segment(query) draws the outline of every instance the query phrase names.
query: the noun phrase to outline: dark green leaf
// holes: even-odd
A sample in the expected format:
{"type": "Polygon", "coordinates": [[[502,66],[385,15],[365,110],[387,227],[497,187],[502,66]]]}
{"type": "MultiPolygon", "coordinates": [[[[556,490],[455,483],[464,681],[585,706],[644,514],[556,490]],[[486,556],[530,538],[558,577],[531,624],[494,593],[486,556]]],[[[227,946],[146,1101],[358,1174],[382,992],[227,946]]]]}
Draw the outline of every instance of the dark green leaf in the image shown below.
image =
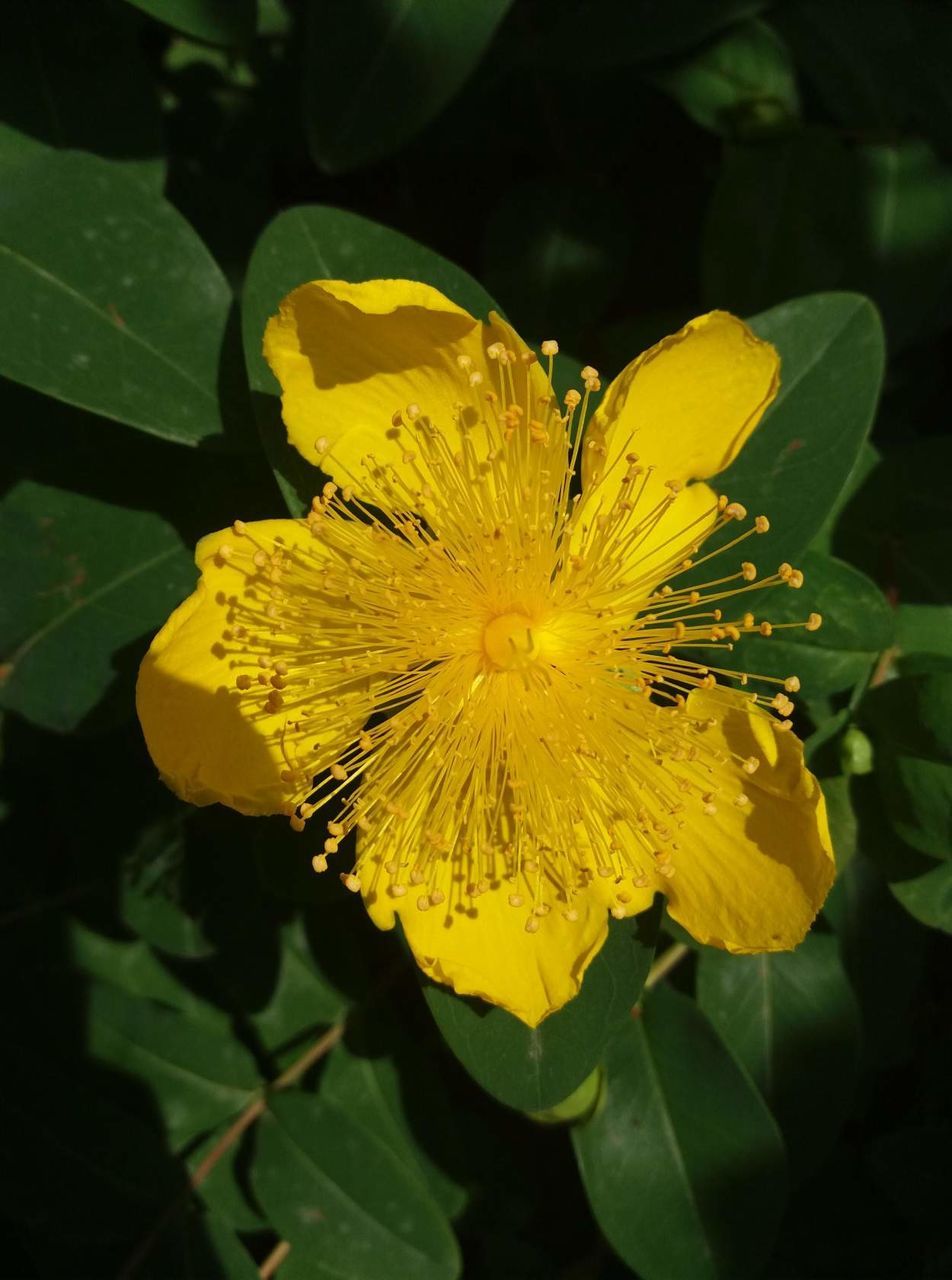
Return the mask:
{"type": "Polygon", "coordinates": [[[260,351],[267,319],[277,311],[280,301],[297,286],[313,279],[337,279],[356,282],[377,278],[403,278],[419,280],[434,286],[476,316],[485,317],[494,304],[483,288],[460,268],[402,234],[351,213],[324,206],[302,206],[281,212],[260,236],[248,267],[242,301],[242,328],[246,360],[257,420],[266,452],[287,503],[294,516],[305,511],[320,481],[320,474],[287,443],[287,434],[280,418],[279,388],[260,351]]]}
{"type": "Polygon", "coordinates": [[[0,172],[5,174],[27,158],[50,147],[87,150],[121,163],[128,174],[161,191],[165,172],[159,104],[126,11],[90,0],[78,5],[69,0],[48,0],[38,5],[19,0],[4,7],[4,38],[0,51],[0,172]],[[104,64],[110,68],[109,76],[101,74],[104,64]]]}
{"type": "Polygon", "coordinates": [[[928,869],[908,878],[890,881],[890,890],[910,915],[923,924],[952,934],[952,861],[944,861],[938,864],[930,863],[928,869]]]}
{"type": "Polygon", "coordinates": [[[671,95],[698,124],[728,137],[749,138],[789,128],[799,117],[799,101],[793,65],[783,42],[766,22],[750,21],[731,28],[719,39],[688,58],[653,73],[650,79],[671,95]]]}
{"type": "Polygon", "coordinates": [[[292,1247],[281,1274],[289,1280],[342,1280],[389,1280],[398,1275],[425,1280],[449,1280],[459,1274],[460,1262],[456,1242],[445,1218],[417,1179],[407,1177],[405,1164],[394,1155],[388,1142],[372,1135],[336,1105],[306,1094],[276,1095],[260,1125],[253,1175],[255,1190],[273,1226],[292,1247]]]}
{"type": "Polygon", "coordinates": [[[398,4],[385,4],[377,0],[352,0],[347,22],[335,20],[318,0],[310,0],[304,66],[305,117],[312,156],[325,171],[335,174],[359,167],[396,151],[423,128],[459,90],[484,53],[512,0],[456,0],[450,7],[441,0],[403,0],[398,4]]]}
{"type": "Polygon", "coordinates": [[[720,0],[715,5],[708,0],[576,0],[552,11],[538,33],[539,52],[545,61],[555,60],[567,63],[572,69],[622,67],[667,57],[700,44],[731,24],[752,16],[766,7],[765,0],[720,0]]]}
{"type": "Polygon", "coordinates": [[[781,387],[777,398],[733,465],[715,480],[719,490],[770,519],[772,530],[758,539],[750,552],[756,561],[772,568],[780,561],[798,556],[821,527],[828,512],[847,481],[870,428],[879,393],[884,357],[882,331],[875,310],[865,298],[849,294],[822,294],[787,302],[750,320],[754,332],[777,345],[781,358],[781,387]]]}
{"type": "Polygon", "coordinates": [[[526,340],[537,343],[556,335],[564,349],[577,349],[585,329],[599,319],[622,285],[629,255],[629,212],[622,200],[609,189],[556,182],[531,181],[512,186],[495,205],[487,229],[483,254],[487,287],[498,297],[526,340]]]}
{"type": "Polygon", "coordinates": [[[173,441],[193,445],[240,426],[245,407],[226,340],[232,299],[228,285],[202,243],[173,207],[106,161],[76,152],[49,152],[24,163],[5,176],[0,207],[0,286],[6,299],[0,331],[0,373],[50,395],[173,441]]]}
{"type": "Polygon", "coordinates": [[[127,0],[127,2],[165,24],[193,37],[210,43],[231,46],[248,42],[254,34],[256,19],[256,0],[127,0]]]}
{"type": "Polygon", "coordinates": [[[148,637],[194,585],[195,569],[176,531],[157,515],[115,506],[76,494],[23,480],[0,501],[0,649],[6,661],[0,682],[0,704],[48,728],[63,731],[75,728],[90,714],[120,675],[128,685],[127,704],[132,711],[132,676],[148,637]]]}
{"type": "MultiPolygon", "coordinates": [[[[421,1180],[444,1213],[453,1218],[462,1210],[467,1198],[464,1190],[431,1155],[423,1138],[451,1139],[455,1123],[436,1062],[416,1047],[396,1019],[389,1019],[388,1044],[367,1043],[349,1027],[346,1039],[334,1048],[321,1079],[320,1096],[336,1105],[378,1141],[385,1142],[394,1157],[404,1165],[410,1177],[421,1180]]],[[[376,1023],[380,1012],[371,1007],[365,1016],[376,1023]]]]}
{"type": "Polygon", "coordinates": [[[425,988],[427,1003],[446,1042],[476,1081],[497,1099],[516,1109],[535,1112],[549,1109],[572,1093],[600,1062],[610,1036],[626,1019],[640,994],[653,957],[659,910],[658,904],[651,911],[627,921],[612,921],[605,945],[586,971],[580,994],[533,1030],[500,1008],[457,996],[446,988],[430,983],[425,988]]]}
{"type": "Polygon", "coordinates": [[[98,983],[91,986],[89,1004],[89,1048],[95,1057],[142,1079],[149,1085],[163,1114],[172,1145],[179,1146],[245,1107],[259,1082],[253,1059],[239,1043],[223,1033],[216,1019],[202,1025],[176,1011],[147,1000],[133,998],[114,986],[98,983]]]}
{"type": "Polygon", "coordinates": [[[266,1008],[251,1018],[265,1048],[276,1051],[314,1027],[334,1023],[340,1018],[347,1006],[347,1000],[320,972],[314,962],[301,920],[294,920],[281,928],[280,965],[276,985],[266,1008]]]}
{"type": "Polygon", "coordinates": [[[170,955],[192,959],[210,955],[214,948],[203,934],[200,922],[188,913],[181,902],[183,866],[185,851],[185,829],[182,812],[177,812],[172,818],[152,825],[144,831],[124,866],[119,908],[126,925],[158,949],[170,955]]]}
{"type": "Polygon", "coordinates": [[[749,1072],[781,1127],[793,1173],[808,1174],[833,1143],[851,1108],[859,1045],[859,1013],[839,956],[835,937],[812,932],[795,952],[740,957],[706,948],[700,955],[697,978],[698,1002],[730,1050],[749,1072]]]}
{"type": "Polygon", "coordinates": [[[608,1047],[602,1101],[592,1120],[572,1132],[585,1190],[597,1219],[613,1248],[645,1280],[714,1280],[759,1275],[774,1239],[784,1202],[784,1161],[781,1135],[756,1089],[717,1038],[707,1021],[690,1000],[661,986],[646,999],[643,1015],[623,1028],[608,1047]]]}
{"type": "Polygon", "coordinates": [[[878,741],[876,753],[876,775],[880,785],[885,809],[896,835],[915,849],[933,858],[952,859],[952,766],[909,754],[895,748],[883,741],[878,741]]]}
{"type": "MultiPolygon", "coordinates": [[[[751,608],[775,625],[804,621],[810,612],[820,612],[824,622],[818,631],[810,632],[804,629],[776,630],[769,639],[742,636],[725,663],[736,670],[751,670],[781,679],[794,675],[799,677],[804,695],[814,698],[848,689],[867,677],[877,657],[893,640],[893,615],[883,595],[873,582],[844,562],[809,550],[796,562],[806,578],[801,590],[780,587],[749,598],[751,608]]],[[[759,556],[759,545],[755,543],[750,554],[759,556]]]]}
{"type": "Polygon", "coordinates": [[[908,675],[888,681],[868,693],[862,704],[861,720],[870,733],[887,741],[897,750],[941,763],[952,764],[952,671],[908,675]]]}

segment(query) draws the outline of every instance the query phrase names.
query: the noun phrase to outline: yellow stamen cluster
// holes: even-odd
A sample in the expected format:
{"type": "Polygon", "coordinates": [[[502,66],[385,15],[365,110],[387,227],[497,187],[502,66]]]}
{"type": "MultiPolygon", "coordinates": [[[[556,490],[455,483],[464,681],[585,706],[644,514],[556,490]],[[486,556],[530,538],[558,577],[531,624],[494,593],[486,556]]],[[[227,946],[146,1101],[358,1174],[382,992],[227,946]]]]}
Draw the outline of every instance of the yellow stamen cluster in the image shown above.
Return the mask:
{"type": "MultiPolygon", "coordinates": [[[[696,689],[735,708],[740,698],[774,712],[778,731],[789,728],[797,677],[775,681],[699,660],[699,650],[729,649],[741,636],[821,623],[772,624],[747,609],[749,593],[782,584],[799,589],[804,575],[788,563],[762,578],[751,560],[732,563],[730,553],[770,525],[723,496],[700,516],[677,522],[681,482],[662,478],[625,443],[614,457],[595,439],[584,445],[584,421],[600,375],[588,365],[582,372],[583,392],[569,391],[560,406],[551,388],[557,342],[546,341],[547,379],[532,356],[495,343],[487,349],[494,386],[460,356],[461,388],[470,388],[451,425],[434,422],[420,404],[401,406],[383,429],[400,446],[401,467],[384,465],[371,455],[346,487],[328,481],[301,526],[301,539],[264,545],[241,520],[218,556],[245,576],[245,590],[232,599],[226,643],[238,691],[279,740],[297,830],[320,808],[330,819],[313,867],[323,873],[349,832],[358,830],[357,865],[341,877],[348,889],[414,904],[418,911],[476,914],[483,894],[500,891],[534,934],[552,910],[576,920],[575,895],[602,881],[611,911],[623,917],[635,891],[675,876],[680,856],[689,856],[691,824],[750,801],[742,789],[726,795],[710,781],[727,759],[708,731],[718,721],[689,713],[688,696],[696,689]],[[590,479],[582,492],[575,481],[584,448],[590,450],[590,479]],[[363,723],[364,729],[340,751],[349,726],[363,723]]],[[[736,757],[738,776],[755,773],[760,760],[736,757]]],[[[316,449],[333,457],[333,443],[322,437],[316,449]]]]}

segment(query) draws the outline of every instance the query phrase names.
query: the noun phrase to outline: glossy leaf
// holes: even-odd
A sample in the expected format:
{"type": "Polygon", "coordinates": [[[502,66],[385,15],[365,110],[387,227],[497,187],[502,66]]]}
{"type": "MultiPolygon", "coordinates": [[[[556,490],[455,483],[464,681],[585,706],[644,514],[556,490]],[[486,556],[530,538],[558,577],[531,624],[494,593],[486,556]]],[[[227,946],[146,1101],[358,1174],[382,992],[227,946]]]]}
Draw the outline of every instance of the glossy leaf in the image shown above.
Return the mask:
{"type": "Polygon", "coordinates": [[[762,21],[749,21],[730,28],[722,37],[691,56],[654,73],[651,79],[671,95],[698,124],[728,137],[751,138],[790,127],[799,117],[799,103],[794,67],[785,46],[772,27],[762,21]]]}
{"type": "Polygon", "coordinates": [[[851,294],[822,294],[789,301],[749,320],[756,334],[776,345],[781,355],[781,385],[779,395],[733,465],[716,479],[718,490],[743,503],[754,514],[762,512],[771,520],[771,532],[757,538],[751,552],[760,563],[771,567],[799,555],[823,524],[826,514],[844,487],[868,433],[876,406],[883,372],[883,336],[876,312],[867,299],[851,294]]]}
{"type": "Polygon", "coordinates": [[[165,172],[159,103],[127,12],[90,0],[79,6],[69,0],[45,0],[44,4],[12,3],[4,8],[4,39],[0,49],[0,173],[6,174],[29,157],[53,147],[91,151],[121,164],[128,174],[152,188],[162,190],[165,172]],[[102,76],[102,65],[110,66],[109,77],[102,76]],[[122,111],[116,111],[116,101],[122,101],[122,111]]]}
{"type": "Polygon", "coordinates": [[[711,1280],[760,1275],[781,1219],[785,1187],[783,1148],[779,1132],[757,1090],[718,1039],[707,1020],[689,999],[661,986],[646,999],[643,1015],[624,1026],[607,1049],[602,1099],[594,1117],[572,1134],[586,1193],[600,1227],[617,1254],[645,1280],[711,1280]]]}
{"type": "Polygon", "coordinates": [[[390,1145],[355,1123],[345,1111],[329,1102],[301,1093],[275,1095],[259,1126],[257,1155],[252,1174],[256,1193],[272,1225],[292,1247],[281,1274],[289,1280],[341,1280],[389,1280],[397,1274],[425,1280],[450,1280],[461,1271],[457,1245],[446,1220],[418,1181],[407,1178],[405,1164],[391,1152],[390,1145]]]}
{"type": "Polygon", "coordinates": [[[135,998],[114,987],[101,983],[91,986],[89,1006],[89,1051],[97,1058],[143,1079],[150,1087],[163,1114],[172,1145],[181,1145],[245,1107],[260,1081],[253,1060],[243,1046],[225,1034],[215,1022],[205,1027],[173,1010],[153,1002],[135,998]]]}
{"type": "Polygon", "coordinates": [[[256,16],[256,0],[126,0],[130,4],[159,21],[185,34],[213,44],[232,46],[247,42],[254,35],[256,16]]]}
{"type": "Polygon", "coordinates": [[[186,910],[181,901],[186,832],[182,814],[178,811],[172,818],[153,824],[143,832],[124,865],[119,906],[123,919],[132,930],[163,953],[188,959],[202,958],[212,953],[213,947],[204,934],[200,922],[186,910]]]}
{"type": "Polygon", "coordinates": [[[400,233],[346,211],[318,205],[293,208],[278,215],[259,238],[249,264],[242,299],[242,327],[246,363],[262,442],[290,511],[297,516],[306,509],[320,482],[320,473],[287,444],[287,434],[280,417],[279,388],[261,353],[265,325],[284,297],[298,285],[314,279],[339,279],[355,282],[377,278],[405,278],[421,280],[437,288],[476,316],[485,317],[494,304],[488,294],[464,270],[400,233]]]}
{"type": "Polygon", "coordinates": [[[893,895],[911,916],[923,924],[952,934],[952,861],[944,861],[937,864],[930,864],[928,868],[917,875],[891,881],[890,888],[893,895]]]}
{"type": "Polygon", "coordinates": [[[659,910],[657,905],[651,911],[627,921],[612,922],[606,944],[587,970],[579,995],[532,1030],[506,1011],[474,999],[460,998],[447,988],[429,982],[425,988],[426,1000],[444,1039],[474,1079],[498,1100],[520,1110],[536,1112],[550,1109],[570,1095],[600,1062],[611,1035],[626,1019],[639,997],[653,957],[659,910]]]}
{"type": "MultiPolygon", "coordinates": [[[[804,696],[814,698],[851,688],[869,675],[878,655],[892,643],[894,632],[893,614],[880,590],[867,577],[844,562],[809,550],[796,561],[804,574],[804,586],[797,591],[786,587],[766,590],[749,601],[758,618],[766,618],[775,624],[805,621],[811,611],[820,613],[824,622],[818,631],[810,632],[803,629],[777,630],[768,640],[758,636],[741,638],[725,662],[737,670],[752,670],[781,679],[794,675],[799,677],[804,696]]],[[[748,553],[760,559],[759,544],[755,542],[748,553]]]]}
{"type": "Polygon", "coordinates": [[[80,495],[23,480],[0,501],[0,649],[5,659],[0,686],[0,704],[47,728],[63,731],[78,727],[113,686],[118,672],[128,683],[128,705],[131,712],[131,676],[151,634],[194,586],[195,572],[191,558],[174,529],[157,515],[112,505],[80,495]]]}
{"type": "Polygon", "coordinates": [[[697,971],[697,1001],[727,1046],[755,1081],[783,1133],[792,1171],[801,1176],[810,1171],[831,1147],[851,1108],[859,1048],[859,1013],[833,936],[814,932],[793,952],[736,957],[710,948],[702,950],[697,971]]]}
{"type": "Polygon", "coordinates": [[[398,4],[383,4],[376,0],[353,0],[348,22],[336,20],[318,0],[310,0],[304,66],[305,118],[312,155],[319,166],[329,173],[345,172],[384,157],[405,144],[431,120],[459,90],[484,53],[512,0],[457,0],[449,7],[441,0],[403,0],[398,4]]]}
{"type": "Polygon", "coordinates": [[[906,753],[882,742],[877,744],[876,773],[881,787],[885,809],[894,831],[903,841],[930,857],[941,859],[952,859],[952,766],[906,753]]]}
{"type": "Polygon", "coordinates": [[[47,394],[176,442],[194,445],[240,428],[245,409],[243,389],[237,384],[226,333],[232,300],[228,284],[196,234],[172,206],[104,160],[76,152],[49,152],[24,163],[6,175],[0,209],[0,285],[6,302],[0,327],[0,373],[47,394]]]}

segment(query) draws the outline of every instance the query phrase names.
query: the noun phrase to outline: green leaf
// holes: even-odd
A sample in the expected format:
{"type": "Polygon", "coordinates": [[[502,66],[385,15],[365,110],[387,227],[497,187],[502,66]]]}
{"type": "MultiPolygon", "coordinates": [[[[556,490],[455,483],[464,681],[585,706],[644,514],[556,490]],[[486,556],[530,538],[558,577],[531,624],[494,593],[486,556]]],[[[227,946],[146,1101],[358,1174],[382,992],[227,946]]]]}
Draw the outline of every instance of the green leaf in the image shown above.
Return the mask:
{"type": "MultiPolygon", "coordinates": [[[[815,698],[851,688],[868,676],[877,657],[893,640],[893,614],[878,587],[863,574],[842,561],[809,550],[796,562],[804,574],[804,586],[798,590],[782,587],[749,597],[751,608],[775,625],[805,621],[810,612],[819,612],[824,620],[819,630],[812,633],[801,628],[776,631],[768,640],[758,636],[740,638],[724,663],[735,670],[750,670],[781,679],[794,675],[799,677],[804,696],[815,698]]],[[[749,554],[759,556],[759,542],[754,543],[749,554]]]]}
{"type": "Polygon", "coordinates": [[[766,7],[765,0],[720,0],[715,5],[708,0],[602,0],[577,0],[572,4],[556,7],[534,34],[540,57],[545,64],[553,60],[569,64],[574,71],[592,68],[628,67],[632,64],[665,58],[702,43],[733,23],[742,21],[766,7]]]}
{"type": "Polygon", "coordinates": [[[112,940],[74,922],[70,932],[72,954],[77,964],[86,974],[117,987],[132,997],[156,1001],[175,1009],[207,1027],[216,1027],[227,1035],[230,1019],[226,1013],[197,996],[170,970],[166,968],[144,941],[124,942],[112,940]]]}
{"type": "Polygon", "coordinates": [[[740,957],[707,948],[701,952],[697,974],[697,1001],[731,1052],[744,1066],[760,1090],[783,1132],[792,1171],[802,1177],[811,1171],[832,1145],[851,1109],[859,1049],[859,1011],[840,960],[835,937],[812,932],[795,952],[740,957]]]}
{"type": "Polygon", "coordinates": [[[495,205],[488,223],[483,249],[484,275],[489,290],[499,299],[525,339],[535,343],[556,335],[563,349],[579,350],[586,329],[599,320],[622,286],[629,256],[630,213],[625,203],[610,188],[600,189],[595,196],[589,188],[552,180],[532,180],[511,186],[495,205]]]}
{"type": "Polygon", "coordinates": [[[92,712],[120,675],[130,712],[132,678],[147,637],[194,586],[195,568],[176,531],[160,517],[23,480],[0,501],[0,649],[5,659],[0,686],[0,704],[45,727],[60,731],[74,730],[92,712]]]}
{"type": "Polygon", "coordinates": [[[92,1055],[143,1080],[150,1087],[163,1114],[172,1146],[178,1147],[244,1107],[260,1083],[253,1060],[243,1046],[223,1033],[216,1020],[204,1026],[176,1011],[153,1002],[135,998],[108,984],[94,983],[89,992],[89,1048],[92,1055]]]}
{"type": "Polygon", "coordinates": [[[271,1223],[292,1248],[282,1268],[282,1280],[342,1280],[391,1280],[395,1276],[413,1276],[415,1280],[450,1280],[461,1272],[457,1245],[447,1222],[416,1177],[407,1177],[406,1165],[395,1156],[389,1145],[354,1122],[345,1111],[327,1101],[304,1094],[276,1094],[259,1126],[258,1149],[252,1175],[255,1191],[271,1223]]]}
{"type": "Polygon", "coordinates": [[[476,316],[484,317],[495,304],[479,284],[454,264],[400,233],[344,210],[317,205],[296,207],[279,214],[261,234],[249,263],[242,299],[242,328],[246,362],[257,421],[265,450],[290,511],[297,516],[307,508],[321,481],[321,474],[287,443],[287,434],[280,417],[279,388],[261,353],[264,328],[283,298],[298,285],[314,279],[337,279],[356,282],[377,278],[403,278],[419,280],[434,286],[476,316]]]}
{"type": "Polygon", "coordinates": [[[876,776],[880,785],[885,809],[894,832],[905,842],[926,855],[938,859],[952,859],[952,766],[905,753],[880,740],[876,752],[876,776]]]}
{"type": "Polygon", "coordinates": [[[256,23],[256,0],[126,0],[130,4],[159,21],[185,34],[213,44],[232,46],[247,43],[253,37],[256,23]]]}
{"type": "MultiPolygon", "coordinates": [[[[202,1202],[223,1222],[240,1232],[252,1232],[264,1229],[267,1225],[259,1210],[252,1204],[246,1184],[252,1138],[247,1136],[233,1145],[225,1154],[216,1160],[210,1172],[205,1174],[198,1190],[202,1202]]],[[[206,1139],[198,1143],[188,1152],[187,1163],[190,1176],[194,1176],[195,1172],[221,1139],[223,1131],[219,1128],[210,1133],[206,1139]]]]}
{"type": "Polygon", "coordinates": [[[104,160],[76,152],[49,152],[24,163],[5,176],[0,211],[0,284],[6,301],[0,326],[0,373],[50,395],[173,441],[194,445],[241,426],[246,410],[244,390],[236,381],[227,328],[233,300],[227,282],[195,233],[172,206],[104,160]]]}
{"type": "Polygon", "coordinates": [[[928,336],[952,322],[949,289],[952,282],[952,168],[940,161],[928,144],[916,139],[897,143],[869,145],[856,149],[859,215],[855,224],[855,234],[847,243],[851,261],[849,282],[875,299],[882,312],[892,348],[901,347],[928,336]]]}
{"type": "Polygon", "coordinates": [[[799,101],[793,65],[786,47],[771,26],[761,21],[748,21],[731,28],[720,38],[689,57],[653,73],[650,79],[673,97],[697,124],[728,137],[751,138],[788,128],[799,118],[799,101]]]}
{"type": "Polygon", "coordinates": [[[579,995],[532,1030],[508,1012],[474,999],[459,997],[447,988],[429,982],[424,989],[427,1002],[444,1039],[473,1078],[501,1102],[523,1111],[545,1111],[562,1101],[582,1083],[600,1061],[611,1035],[628,1017],[641,992],[654,952],[659,910],[657,903],[652,910],[626,921],[611,921],[607,941],[586,972],[579,995]]]}
{"type": "Polygon", "coordinates": [[[624,1027],[608,1047],[601,1103],[590,1121],[571,1132],[583,1182],[596,1219],[612,1247],[644,1280],[715,1280],[736,1280],[761,1273],[779,1225],[785,1190],[783,1147],[779,1132],[760,1095],[691,1001],[661,986],[646,999],[643,1015],[624,1027]]]}
{"type": "Polygon", "coordinates": [[[160,951],[186,959],[195,959],[210,955],[214,948],[204,935],[200,922],[188,913],[180,901],[185,851],[185,829],[184,814],[178,810],[173,817],[154,824],[144,831],[124,865],[120,893],[119,910],[126,924],[160,951]]]}
{"type": "Polygon", "coordinates": [[[769,142],[730,145],[726,149],[705,222],[702,239],[702,296],[708,305],[748,314],[801,295],[846,285],[845,245],[855,233],[851,214],[855,199],[855,182],[849,154],[841,142],[821,132],[807,131],[769,142]]]}
{"type": "Polygon", "coordinates": [[[381,1009],[369,1005],[361,1018],[350,1020],[345,1038],[331,1053],[320,1082],[320,1097],[336,1105],[375,1139],[386,1143],[393,1156],[403,1164],[409,1175],[424,1184],[443,1212],[453,1219],[461,1212],[468,1198],[464,1189],[431,1153],[442,1145],[453,1147],[454,1118],[444,1081],[431,1057],[419,1048],[396,1018],[384,1016],[385,1035],[380,1034],[381,1009]]]}
{"type": "Polygon", "coordinates": [[[340,1018],[347,1007],[347,1001],[340,991],[336,990],[315,965],[302,922],[296,919],[281,928],[280,966],[275,987],[266,1007],[250,1018],[264,1046],[275,1053],[316,1026],[332,1024],[340,1018]]]}
{"type": "Polygon", "coordinates": [[[0,171],[4,176],[24,160],[51,147],[92,151],[119,163],[129,175],[160,191],[164,183],[165,170],[159,102],[137,43],[134,26],[124,11],[90,0],[79,6],[69,0],[46,0],[42,5],[10,4],[4,10],[4,40],[0,50],[0,171]],[[111,68],[108,77],[102,74],[103,65],[111,68]]]}
{"type": "Polygon", "coordinates": [[[940,763],[952,764],[952,671],[937,671],[892,679],[867,693],[861,707],[861,722],[873,735],[886,740],[897,750],[940,763]]]}
{"type": "Polygon", "coordinates": [[[450,7],[441,0],[400,0],[386,5],[378,0],[352,0],[346,22],[335,19],[317,0],[310,0],[303,67],[305,118],[311,152],[316,163],[328,173],[346,172],[391,154],[418,133],[458,92],[483,55],[513,0],[456,0],[450,7]]]}
{"type": "Polygon", "coordinates": [[[869,430],[879,394],[884,358],[882,330],[875,310],[865,298],[849,294],[822,294],[790,301],[752,318],[749,322],[757,335],[777,345],[781,358],[781,385],[779,395],[733,465],[715,479],[718,489],[771,520],[771,531],[757,538],[751,552],[756,561],[769,567],[799,555],[817,532],[848,479],[869,430]]]}
{"type": "Polygon", "coordinates": [[[923,924],[952,934],[952,861],[945,861],[938,864],[930,864],[929,869],[905,879],[892,880],[889,887],[894,896],[910,915],[923,924]]]}

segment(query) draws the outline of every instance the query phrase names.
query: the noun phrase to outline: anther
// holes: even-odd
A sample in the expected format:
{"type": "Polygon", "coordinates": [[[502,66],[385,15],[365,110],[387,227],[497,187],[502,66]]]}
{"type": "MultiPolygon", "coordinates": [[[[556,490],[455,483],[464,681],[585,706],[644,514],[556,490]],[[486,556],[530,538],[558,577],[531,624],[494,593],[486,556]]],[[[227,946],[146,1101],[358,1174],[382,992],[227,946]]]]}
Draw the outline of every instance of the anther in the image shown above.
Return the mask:
{"type": "Polygon", "coordinates": [[[244,521],[237,519],[232,523],[232,530],[236,537],[244,536],[247,532],[247,526],[244,521]]]}
{"type": "Polygon", "coordinates": [[[790,693],[799,691],[801,687],[800,679],[796,676],[790,676],[784,680],[784,688],[786,692],[790,693]]]}
{"type": "Polygon", "coordinates": [[[764,620],[759,625],[758,629],[761,636],[766,637],[772,636],[773,629],[772,624],[768,621],[764,620]]]}
{"type": "Polygon", "coordinates": [[[325,854],[333,854],[339,851],[339,842],[334,838],[326,838],[323,847],[325,854]]]}
{"type": "Polygon", "coordinates": [[[755,565],[751,562],[744,561],[741,566],[741,570],[744,580],[749,581],[754,581],[757,576],[757,570],[755,565]]]}
{"type": "Polygon", "coordinates": [[[540,347],[542,354],[548,357],[557,355],[559,351],[559,343],[555,340],[549,339],[542,342],[540,347]]]}
{"type": "Polygon", "coordinates": [[[729,502],[724,509],[724,514],[727,518],[739,520],[745,519],[747,515],[747,510],[742,504],[735,502],[729,502]]]}
{"type": "Polygon", "coordinates": [[[765,515],[759,515],[755,518],[754,525],[756,533],[763,534],[769,531],[770,527],[770,523],[768,519],[765,515]]]}
{"type": "Polygon", "coordinates": [[[808,618],[805,624],[805,629],[809,631],[815,631],[819,629],[822,624],[822,616],[818,613],[811,613],[808,618]]]}
{"type": "Polygon", "coordinates": [[[530,934],[538,932],[540,925],[539,919],[533,916],[530,916],[525,925],[525,931],[530,934]]]}
{"type": "Polygon", "coordinates": [[[522,906],[524,902],[523,896],[517,893],[508,895],[508,901],[509,905],[515,908],[518,908],[522,906]]]}
{"type": "Polygon", "coordinates": [[[389,890],[390,896],[396,898],[405,896],[407,892],[407,886],[403,884],[395,884],[390,885],[389,890]]]}
{"type": "Polygon", "coordinates": [[[330,765],[331,776],[338,781],[343,781],[347,779],[348,775],[348,771],[343,766],[336,762],[330,765]]]}
{"type": "Polygon", "coordinates": [[[429,894],[429,899],[431,906],[438,906],[445,902],[445,895],[441,889],[435,889],[429,894]]]}
{"type": "Polygon", "coordinates": [[[313,870],[317,873],[325,873],[328,869],[328,858],[323,854],[318,854],[313,856],[311,863],[313,870]]]}
{"type": "Polygon", "coordinates": [[[351,893],[357,893],[360,889],[360,881],[357,875],[353,873],[341,873],[340,878],[342,883],[351,893]]]}

